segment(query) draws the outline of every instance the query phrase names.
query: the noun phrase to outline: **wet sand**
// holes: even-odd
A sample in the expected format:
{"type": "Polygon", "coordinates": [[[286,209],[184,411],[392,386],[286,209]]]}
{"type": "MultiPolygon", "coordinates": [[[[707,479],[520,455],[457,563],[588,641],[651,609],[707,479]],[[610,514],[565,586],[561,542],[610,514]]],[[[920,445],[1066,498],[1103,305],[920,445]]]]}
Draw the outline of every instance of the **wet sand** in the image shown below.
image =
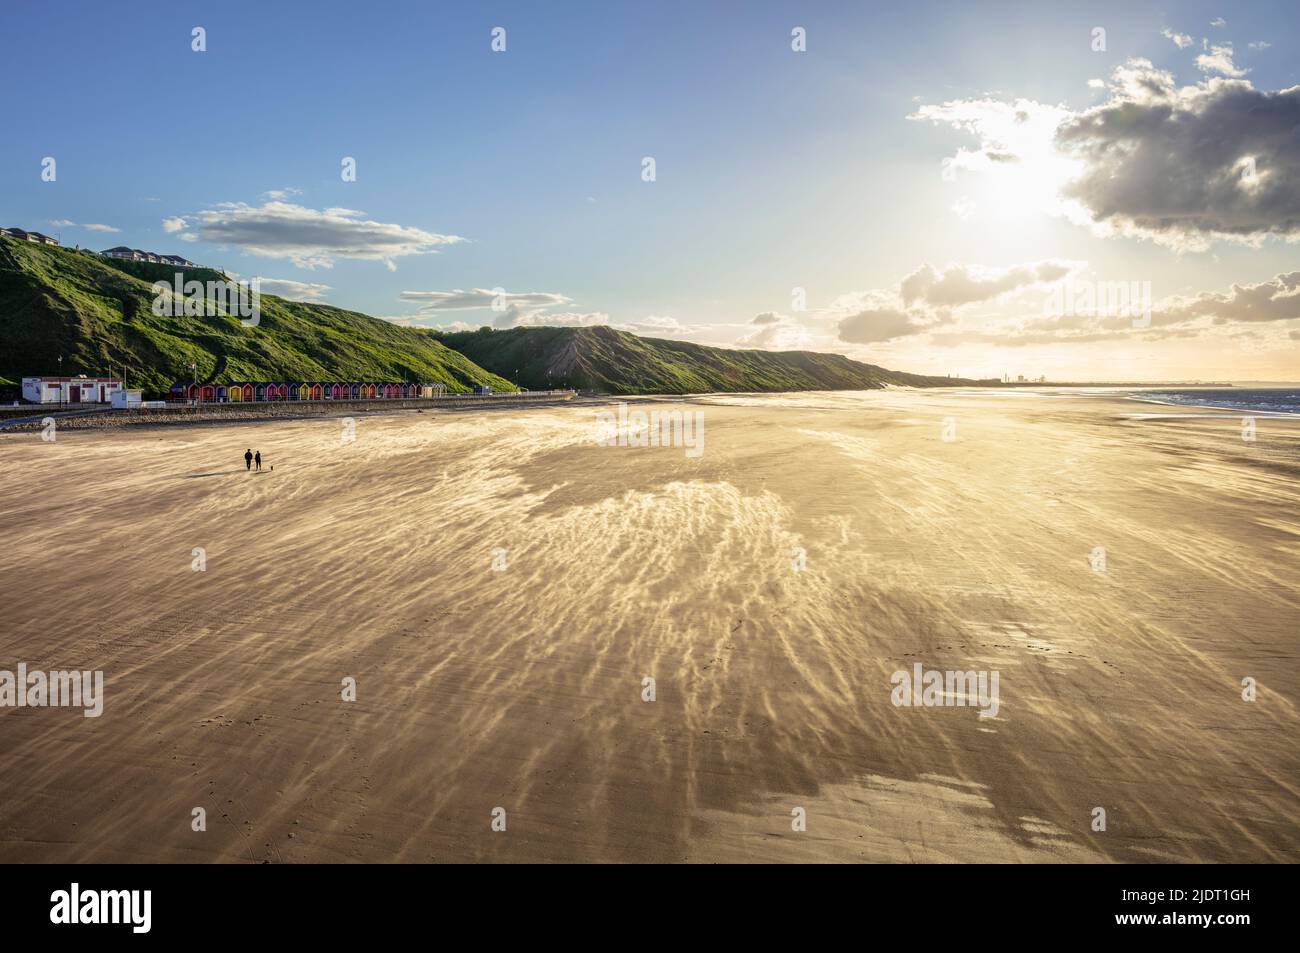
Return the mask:
{"type": "Polygon", "coordinates": [[[1,669],[102,669],[107,691],[101,718],[66,708],[0,708],[0,861],[340,862],[345,861],[1294,861],[1300,848],[1300,482],[1300,423],[1260,417],[1256,442],[1242,441],[1240,417],[1189,412],[1082,394],[889,392],[630,400],[635,408],[703,410],[705,450],[596,446],[598,401],[551,408],[357,417],[351,442],[337,419],[90,432],[0,435],[7,485],[0,502],[1,669]],[[998,671],[999,714],[985,719],[970,707],[895,707],[890,674],[920,662],[926,669],[998,671]],[[260,449],[273,472],[245,473],[244,448],[260,449]],[[356,679],[357,701],[341,700],[342,679],[356,679]],[[191,830],[193,808],[206,809],[207,831],[191,830]],[[1259,684],[1255,702],[1241,699],[1245,677],[1259,684]],[[1106,808],[1106,831],[1092,830],[1094,808],[1106,808]],[[506,831],[491,829],[496,807],[505,809],[506,831]]]}

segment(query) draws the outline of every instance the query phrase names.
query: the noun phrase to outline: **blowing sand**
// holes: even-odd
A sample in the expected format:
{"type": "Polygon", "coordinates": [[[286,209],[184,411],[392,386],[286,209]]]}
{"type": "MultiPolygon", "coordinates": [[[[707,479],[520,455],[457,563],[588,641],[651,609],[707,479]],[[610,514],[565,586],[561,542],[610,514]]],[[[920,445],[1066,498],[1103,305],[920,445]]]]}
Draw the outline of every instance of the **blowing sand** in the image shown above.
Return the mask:
{"type": "Polygon", "coordinates": [[[1300,659],[1300,428],[1291,420],[1258,418],[1258,440],[1242,442],[1240,418],[1182,412],[1147,420],[1148,406],[1097,395],[887,392],[632,401],[636,408],[704,411],[705,452],[595,445],[597,402],[562,407],[358,417],[350,443],[339,419],[274,422],[2,437],[0,668],[103,670],[103,716],[66,708],[0,708],[0,861],[1295,861],[1300,844],[1300,659]],[[895,707],[890,676],[919,662],[927,669],[999,672],[997,717],[966,707],[895,707]],[[245,473],[244,448],[260,449],[270,473],[245,473]],[[356,679],[356,702],[341,700],[343,679],[356,679]],[[1259,685],[1255,702],[1241,698],[1246,677],[1259,685]],[[1106,809],[1106,831],[1092,830],[1095,807],[1106,809]],[[206,810],[207,831],[191,830],[197,807],[206,810]]]}

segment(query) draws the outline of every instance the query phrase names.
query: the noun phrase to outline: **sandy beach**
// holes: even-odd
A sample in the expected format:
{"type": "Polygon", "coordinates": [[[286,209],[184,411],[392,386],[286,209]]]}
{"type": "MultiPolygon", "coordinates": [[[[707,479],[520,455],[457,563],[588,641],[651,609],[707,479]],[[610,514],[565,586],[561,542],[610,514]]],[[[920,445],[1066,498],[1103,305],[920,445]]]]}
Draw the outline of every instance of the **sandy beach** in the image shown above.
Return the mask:
{"type": "Polygon", "coordinates": [[[615,400],[471,413],[423,412],[331,419],[72,432],[0,434],[8,485],[0,501],[0,585],[5,603],[1,668],[103,670],[103,715],[50,707],[0,708],[0,862],[691,861],[1287,862],[1300,851],[1300,421],[1260,416],[1256,440],[1243,442],[1240,416],[1159,407],[1091,393],[889,391],[628,400],[629,408],[703,412],[704,448],[597,446],[597,415],[615,400]],[[891,673],[923,668],[999,673],[997,716],[960,706],[900,707],[891,700],[891,673]],[[245,473],[244,448],[260,449],[271,472],[245,473]],[[206,811],[206,831],[192,830],[193,809],[206,811]],[[356,679],[356,701],[342,699],[344,679],[356,679]]]}

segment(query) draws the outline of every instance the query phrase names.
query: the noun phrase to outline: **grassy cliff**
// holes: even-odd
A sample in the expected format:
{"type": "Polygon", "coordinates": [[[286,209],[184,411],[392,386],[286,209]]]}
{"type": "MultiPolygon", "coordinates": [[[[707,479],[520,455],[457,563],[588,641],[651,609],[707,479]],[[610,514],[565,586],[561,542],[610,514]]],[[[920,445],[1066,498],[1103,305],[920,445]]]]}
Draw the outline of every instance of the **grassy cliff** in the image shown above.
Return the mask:
{"type": "MultiPolygon", "coordinates": [[[[162,395],[175,380],[190,378],[189,363],[196,363],[198,381],[273,380],[410,380],[445,384],[450,392],[466,392],[476,383],[490,384],[497,390],[514,390],[509,382],[485,370],[428,333],[326,305],[298,303],[262,294],[260,325],[248,328],[231,315],[164,317],[153,315],[153,281],[172,282],[177,271],[173,266],[106,259],[85,252],[0,238],[0,378],[15,382],[26,376],[58,374],[62,355],[62,374],[124,374],[128,386],[143,388],[150,396],[162,395]]],[[[225,277],[206,268],[184,269],[185,280],[220,281],[225,277]]]]}
{"type": "Polygon", "coordinates": [[[852,360],[841,355],[801,351],[778,352],[720,348],[679,341],[642,337],[602,325],[596,327],[488,329],[439,334],[438,339],[484,368],[528,387],[566,386],[615,394],[690,393],[717,391],[774,391],[872,389],[887,386],[948,386],[973,382],[900,373],[852,360]]]}

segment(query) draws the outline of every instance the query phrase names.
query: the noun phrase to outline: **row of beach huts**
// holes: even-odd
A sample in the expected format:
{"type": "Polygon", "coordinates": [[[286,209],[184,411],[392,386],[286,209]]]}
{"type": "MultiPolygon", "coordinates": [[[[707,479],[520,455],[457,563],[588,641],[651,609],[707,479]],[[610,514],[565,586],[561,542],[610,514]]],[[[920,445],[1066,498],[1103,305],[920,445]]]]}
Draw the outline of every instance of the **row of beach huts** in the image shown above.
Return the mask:
{"type": "MultiPolygon", "coordinates": [[[[445,385],[421,383],[361,382],[236,382],[226,384],[175,383],[170,390],[170,399],[189,402],[206,403],[261,402],[266,401],[301,401],[432,398],[445,395],[445,385]]],[[[490,388],[480,385],[475,388],[475,393],[490,393],[490,388]]]]}
{"type": "MultiPolygon", "coordinates": [[[[431,398],[445,396],[446,388],[444,384],[377,382],[240,382],[227,384],[179,382],[170,387],[168,400],[173,402],[202,403],[351,400],[431,398]]],[[[24,402],[40,404],[119,404],[129,400],[132,407],[140,402],[139,391],[126,392],[118,378],[94,378],[79,375],[70,377],[23,377],[22,395],[24,402]]],[[[478,395],[491,395],[491,386],[477,384],[472,391],[478,395]]]]}

